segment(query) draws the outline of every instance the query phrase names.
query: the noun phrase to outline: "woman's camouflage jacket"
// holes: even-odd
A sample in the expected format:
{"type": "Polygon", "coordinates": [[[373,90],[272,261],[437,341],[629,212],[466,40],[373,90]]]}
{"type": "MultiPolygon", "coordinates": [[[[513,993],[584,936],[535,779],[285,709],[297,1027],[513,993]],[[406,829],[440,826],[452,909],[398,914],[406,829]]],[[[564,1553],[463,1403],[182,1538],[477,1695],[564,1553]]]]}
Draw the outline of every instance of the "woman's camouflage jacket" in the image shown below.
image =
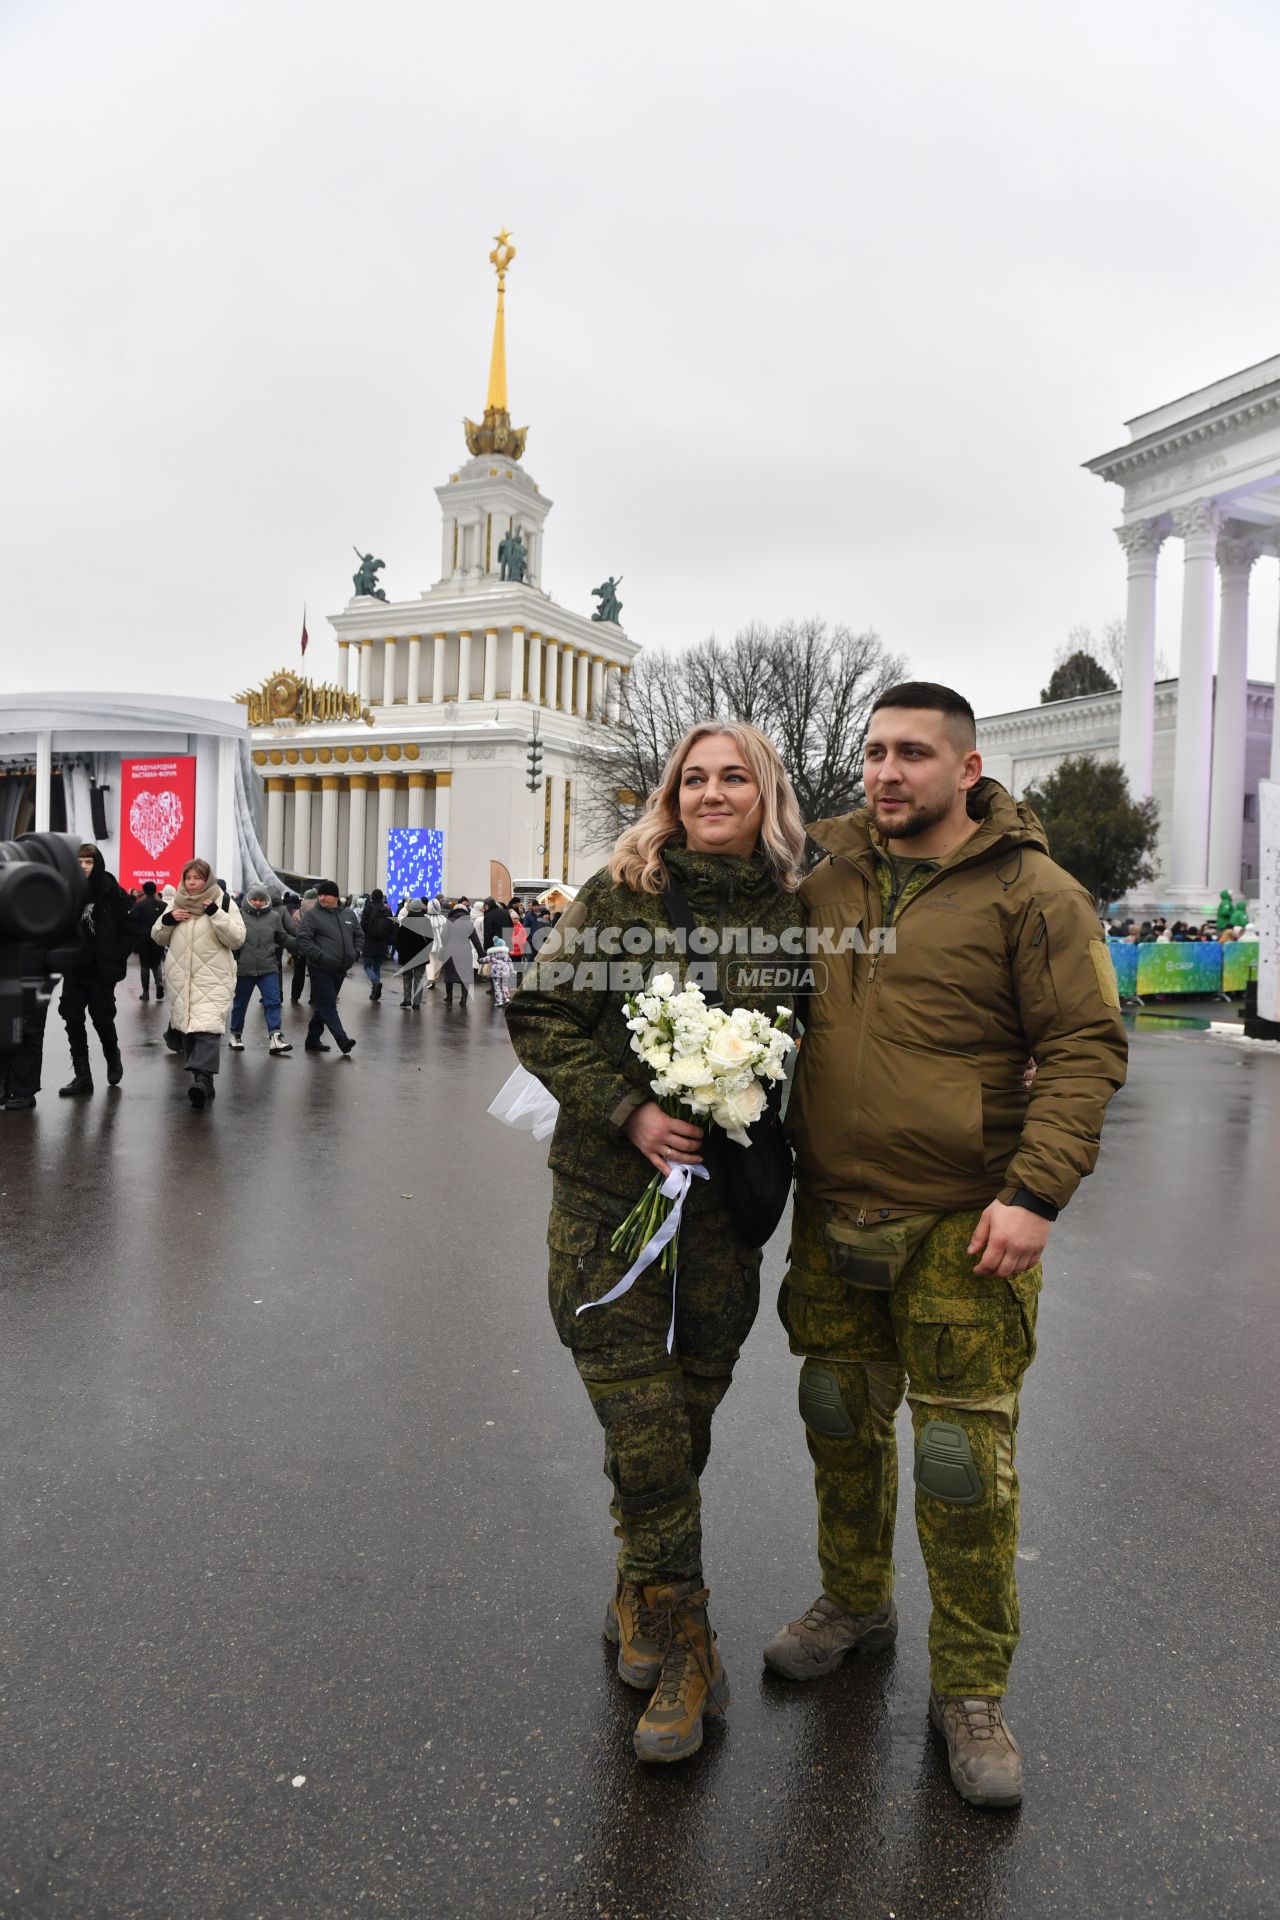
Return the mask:
{"type": "MultiPolygon", "coordinates": [[[[671,925],[662,898],[616,886],[605,868],[588,880],[556,925],[507,1010],[509,1030],[520,1062],[559,1100],[560,1112],[548,1157],[552,1171],[577,1189],[576,1204],[616,1224],[643,1190],[654,1170],[621,1130],[633,1110],[652,1096],[650,1071],[631,1049],[625,1002],[633,988],[619,984],[618,968],[629,960],[640,965],[645,979],[654,971],[685,972],[680,955],[660,951],[629,952],[623,938],[629,929],[667,932],[671,925]]],[[[805,926],[797,896],[780,888],[759,857],[700,854],[678,845],[664,848],[663,859],[684,888],[697,926],[742,931],[710,956],[725,1005],[757,1008],[770,1014],[793,1000],[768,978],[788,955],[774,944],[785,930],[805,926]]],[[[694,1181],[687,1206],[700,1213],[719,1204],[712,1181],[694,1181]]]]}

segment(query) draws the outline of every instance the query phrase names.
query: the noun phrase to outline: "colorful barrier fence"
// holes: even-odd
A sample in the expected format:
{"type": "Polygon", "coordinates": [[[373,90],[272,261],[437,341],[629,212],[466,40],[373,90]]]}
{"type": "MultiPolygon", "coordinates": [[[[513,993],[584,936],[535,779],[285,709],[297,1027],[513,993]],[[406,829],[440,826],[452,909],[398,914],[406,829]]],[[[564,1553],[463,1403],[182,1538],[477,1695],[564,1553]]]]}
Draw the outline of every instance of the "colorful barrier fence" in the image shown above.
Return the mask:
{"type": "Polygon", "coordinates": [[[1137,944],[1121,941],[1108,941],[1122,998],[1130,998],[1161,994],[1182,994],[1202,996],[1244,991],[1250,979],[1257,976],[1258,942],[1148,942],[1137,944]]]}

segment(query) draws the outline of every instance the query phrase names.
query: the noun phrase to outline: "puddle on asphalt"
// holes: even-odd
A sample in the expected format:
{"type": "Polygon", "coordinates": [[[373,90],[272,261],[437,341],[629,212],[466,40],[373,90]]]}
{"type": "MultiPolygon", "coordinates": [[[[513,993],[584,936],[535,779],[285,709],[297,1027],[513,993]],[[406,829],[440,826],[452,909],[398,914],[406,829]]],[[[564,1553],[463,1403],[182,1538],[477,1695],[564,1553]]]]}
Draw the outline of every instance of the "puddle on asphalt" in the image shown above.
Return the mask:
{"type": "Polygon", "coordinates": [[[1126,1012],[1123,1017],[1126,1027],[1132,1031],[1145,1032],[1180,1030],[1204,1032],[1212,1025],[1211,1017],[1144,1012],[1126,1012]]]}

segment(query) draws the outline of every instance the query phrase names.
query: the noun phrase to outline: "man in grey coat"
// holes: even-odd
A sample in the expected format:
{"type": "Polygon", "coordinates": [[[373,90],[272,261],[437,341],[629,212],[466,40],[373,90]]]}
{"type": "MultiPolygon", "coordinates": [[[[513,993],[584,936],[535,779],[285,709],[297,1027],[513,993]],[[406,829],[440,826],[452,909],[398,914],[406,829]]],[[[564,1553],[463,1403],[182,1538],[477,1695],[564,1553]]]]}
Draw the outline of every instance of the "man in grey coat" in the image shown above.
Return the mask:
{"type": "Polygon", "coordinates": [[[243,1026],[255,988],[260,993],[269,1039],[268,1052],[277,1058],[293,1051],[281,1028],[281,983],[278,957],[285,940],[281,909],[271,898],[267,886],[255,882],[245,892],[242,915],[247,935],[236,956],[237,980],[230,1018],[229,1050],[244,1051],[243,1026]]]}

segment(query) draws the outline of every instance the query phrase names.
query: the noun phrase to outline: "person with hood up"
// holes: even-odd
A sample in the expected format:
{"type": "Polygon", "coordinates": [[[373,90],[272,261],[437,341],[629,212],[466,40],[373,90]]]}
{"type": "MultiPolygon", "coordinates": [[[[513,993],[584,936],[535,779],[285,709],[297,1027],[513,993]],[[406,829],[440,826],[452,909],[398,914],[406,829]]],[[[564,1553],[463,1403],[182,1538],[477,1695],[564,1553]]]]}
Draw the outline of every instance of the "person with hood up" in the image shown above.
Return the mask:
{"type": "Polygon", "coordinates": [[[826,856],[801,884],[811,940],[826,957],[811,992],[786,1121],[796,1149],[796,1205],[779,1311],[799,1367],[799,1407],[814,1468],[822,1592],[764,1648],[766,1665],[795,1682],[821,1679],[853,1652],[887,1648],[895,1639],[893,1539],[897,1499],[896,1412],[906,1398],[914,1427],[915,1522],[931,1592],[929,1723],[946,1744],[952,1784],[968,1803],[1012,1807],[1023,1797],[1023,1762],[1002,1708],[1020,1628],[1015,1572],[1020,1500],[1015,1451],[1022,1379],[1034,1356],[1042,1255],[1056,1219],[1095,1164],[1107,1104],[1125,1078],[1126,1046],[1115,974],[1093,900],[1051,857],[1040,821],[981,771],[972,706],[952,688],[909,681],[880,694],[865,739],[863,808],[807,828],[826,856]]]}
{"type": "Polygon", "coordinates": [[[202,1110],[215,1095],[214,1078],[220,1066],[220,1045],[237,980],[235,955],[245,942],[247,930],[239,909],[214,878],[209,862],[197,859],[187,862],[181,877],[182,883],[169,910],[157,921],[153,936],[167,951],[166,975],[171,993],[170,1029],[181,1036],[184,1065],[193,1077],[187,1093],[193,1109],[202,1110]]]}
{"type": "Polygon", "coordinates": [[[510,1000],[516,984],[516,970],[512,954],[500,936],[495,939],[486,956],[490,969],[491,990],[496,1006],[505,1007],[510,1000]]]}
{"type": "Polygon", "coordinates": [[[474,973],[473,953],[483,959],[484,952],[467,904],[461,900],[447,913],[443,942],[443,961],[442,972],[446,988],[446,1005],[452,1005],[454,986],[461,987],[461,1005],[466,1006],[469,995],[469,985],[474,973]]]}
{"type": "Polygon", "coordinates": [[[266,884],[252,883],[245,892],[242,913],[246,937],[236,956],[236,984],[230,1019],[229,1048],[233,1051],[244,1051],[243,1032],[245,1020],[255,989],[259,992],[269,1037],[268,1052],[277,1058],[293,1051],[281,1028],[281,982],[278,957],[285,940],[281,910],[272,900],[266,884]]]}
{"type": "Polygon", "coordinates": [[[363,969],[371,984],[370,1001],[380,1001],[382,991],[381,968],[388,956],[389,944],[394,922],[381,889],[373,888],[360,916],[360,924],[364,939],[363,969]]]}
{"type": "Polygon", "coordinates": [[[100,850],[95,843],[82,843],[77,854],[86,879],[86,897],[79,925],[79,940],[74,960],[64,975],[59,1010],[67,1029],[73,1068],[72,1080],[58,1091],[64,1097],[93,1094],[85,1013],[91,1019],[104,1053],[108,1085],[117,1086],[124,1076],[115,1023],[115,986],[126,977],[128,957],[136,941],[135,905],[106,867],[100,850]]]}
{"type": "Polygon", "coordinates": [[[295,908],[282,918],[287,944],[294,956],[290,995],[291,1005],[296,1006],[301,1002],[307,974],[307,963],[302,949],[298,946],[296,937],[305,915],[314,909],[317,898],[316,888],[308,888],[302,894],[295,908]]]}
{"type": "Polygon", "coordinates": [[[320,1037],[327,1026],[344,1058],[357,1044],[345,1031],[336,1002],[347,973],[361,955],[364,937],[353,910],[341,906],[337,883],[324,879],[317,885],[315,905],[300,919],[295,938],[298,952],[306,959],[311,974],[313,1012],[307,1028],[305,1051],[314,1053],[331,1050],[320,1037]]]}
{"type": "Polygon", "coordinates": [[[152,928],[166,907],[153,880],[143,883],[142,898],[136,902],[137,951],[140,961],[141,991],[139,997],[144,1003],[149,1001],[151,984],[154,979],[156,1001],[162,1001],[164,997],[162,966],[163,962],[163,951],[152,939],[152,928]]]}
{"type": "Polygon", "coordinates": [[[404,1010],[420,1010],[434,936],[425,904],[419,898],[407,902],[407,913],[397,929],[397,948],[401,967],[402,995],[401,1005],[404,1010]]]}

